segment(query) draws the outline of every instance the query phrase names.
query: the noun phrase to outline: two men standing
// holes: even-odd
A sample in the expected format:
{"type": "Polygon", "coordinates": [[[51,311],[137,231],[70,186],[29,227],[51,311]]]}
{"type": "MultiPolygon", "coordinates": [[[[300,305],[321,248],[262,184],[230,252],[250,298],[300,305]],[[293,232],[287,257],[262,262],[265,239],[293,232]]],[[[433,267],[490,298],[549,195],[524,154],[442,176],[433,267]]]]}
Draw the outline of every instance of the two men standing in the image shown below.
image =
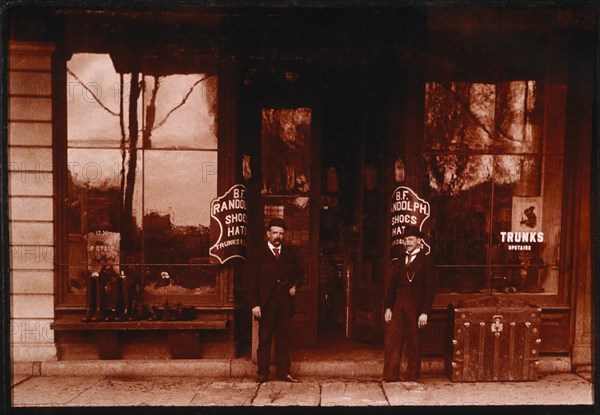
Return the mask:
{"type": "MultiPolygon", "coordinates": [[[[282,246],[286,225],[282,218],[272,218],[266,230],[267,242],[260,248],[255,266],[250,274],[248,292],[253,318],[259,321],[259,341],[257,354],[258,364],[258,383],[269,380],[270,370],[271,342],[275,335],[276,374],[277,379],[289,382],[299,382],[290,373],[291,362],[289,356],[290,322],[293,312],[293,299],[304,280],[304,274],[301,259],[292,247],[282,246]]],[[[406,380],[416,380],[420,375],[421,358],[419,330],[426,326],[435,295],[437,286],[431,258],[421,250],[422,234],[418,228],[407,225],[403,235],[407,254],[392,265],[391,280],[384,300],[386,329],[383,380],[392,382],[400,380],[400,367],[403,347],[406,342],[407,366],[406,380]]]]}
{"type": "Polygon", "coordinates": [[[258,366],[258,375],[257,382],[261,383],[268,380],[270,373],[271,344],[274,335],[275,339],[276,371],[277,379],[289,382],[299,382],[290,373],[289,341],[290,337],[290,321],[294,311],[294,305],[293,301],[297,291],[304,281],[304,274],[301,258],[291,246],[283,246],[283,237],[287,228],[285,222],[282,218],[275,217],[270,220],[266,232],[267,240],[258,252],[255,266],[250,273],[248,292],[250,305],[252,309],[253,318],[259,321],[259,342],[257,354],[258,366]]]}

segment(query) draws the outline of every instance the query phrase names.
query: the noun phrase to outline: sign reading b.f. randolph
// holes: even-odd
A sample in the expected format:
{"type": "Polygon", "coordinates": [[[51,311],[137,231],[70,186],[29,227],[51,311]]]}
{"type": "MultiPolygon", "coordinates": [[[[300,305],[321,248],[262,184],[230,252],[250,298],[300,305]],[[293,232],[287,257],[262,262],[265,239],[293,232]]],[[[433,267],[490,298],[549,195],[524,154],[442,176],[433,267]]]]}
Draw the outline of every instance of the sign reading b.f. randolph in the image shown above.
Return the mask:
{"type": "MultiPolygon", "coordinates": [[[[399,186],[393,193],[391,203],[391,238],[390,261],[398,258],[404,253],[403,244],[403,234],[406,226],[414,226],[422,231],[424,222],[430,217],[430,203],[419,197],[411,188],[404,186],[399,186]]],[[[427,254],[431,247],[422,239],[423,248],[427,254]]]]}
{"type": "Polygon", "coordinates": [[[211,246],[209,252],[211,257],[216,259],[222,264],[237,259],[246,260],[247,252],[247,233],[248,221],[246,195],[246,186],[238,184],[233,186],[223,195],[211,201],[211,246]]]}

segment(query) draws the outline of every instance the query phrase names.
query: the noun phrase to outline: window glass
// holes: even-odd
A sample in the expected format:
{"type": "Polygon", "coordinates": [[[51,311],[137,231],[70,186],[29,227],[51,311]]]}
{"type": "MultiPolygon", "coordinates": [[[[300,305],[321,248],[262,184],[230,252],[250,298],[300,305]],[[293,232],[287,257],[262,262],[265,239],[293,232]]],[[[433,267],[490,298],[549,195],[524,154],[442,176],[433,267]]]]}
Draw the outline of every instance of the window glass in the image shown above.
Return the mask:
{"type": "MultiPolygon", "coordinates": [[[[430,192],[432,244],[431,251],[435,262],[441,266],[438,271],[441,291],[464,292],[476,292],[486,288],[486,267],[488,260],[486,248],[488,232],[488,222],[491,191],[490,175],[486,174],[486,157],[474,156],[463,159],[463,163],[470,163],[470,167],[459,173],[461,179],[459,183],[449,183],[448,187],[439,187],[440,191],[430,192]]],[[[429,165],[442,162],[451,164],[444,158],[434,157],[435,161],[429,160],[429,165]]],[[[430,186],[436,186],[431,182],[430,186]]]]}
{"type": "Polygon", "coordinates": [[[563,137],[545,138],[541,129],[543,110],[539,83],[532,80],[517,80],[493,84],[459,82],[451,83],[425,83],[425,160],[429,198],[432,208],[432,251],[443,292],[515,293],[558,293],[560,250],[560,226],[562,214],[563,137]]]}
{"type": "Polygon", "coordinates": [[[306,194],[310,191],[310,162],[311,108],[297,108],[293,109],[262,109],[262,155],[263,195],[306,194]]]}
{"type": "MultiPolygon", "coordinates": [[[[144,246],[145,262],[149,264],[160,264],[179,265],[207,263],[210,232],[210,222],[209,201],[216,197],[217,154],[213,151],[174,151],[154,150],[146,152],[144,198],[144,246]]],[[[203,273],[197,274],[199,270],[188,267],[173,267],[172,272],[177,274],[173,288],[183,287],[192,288],[203,273]]],[[[149,267],[150,282],[155,281],[166,268],[160,265],[149,267]]]]}
{"type": "Polygon", "coordinates": [[[204,74],[175,74],[162,76],[117,74],[109,54],[75,53],[67,63],[67,143],[66,252],[62,266],[66,293],[85,293],[87,277],[104,265],[112,265],[114,272],[125,271],[133,276],[142,291],[154,294],[216,294],[216,268],[208,266],[209,203],[217,195],[217,141],[216,118],[218,78],[204,74]],[[130,125],[134,121],[137,125],[137,135],[131,136],[130,125]],[[172,276],[167,289],[162,277],[165,273],[172,276]],[[135,117],[130,116],[130,106],[137,108],[135,117]],[[139,94],[135,93],[135,86],[139,84],[139,94]]]}
{"type": "MultiPolygon", "coordinates": [[[[68,255],[68,292],[80,292],[85,286],[87,272],[97,271],[100,266],[108,264],[119,264],[123,258],[122,253],[140,256],[141,248],[139,238],[122,239],[123,233],[123,217],[122,201],[124,197],[121,187],[128,175],[129,166],[127,157],[123,160],[122,150],[110,149],[69,148],[67,154],[68,160],[66,209],[67,213],[68,255]]],[[[137,151],[136,173],[129,197],[131,201],[131,216],[137,224],[141,224],[143,156],[141,151],[137,151]]]]}
{"type": "Polygon", "coordinates": [[[144,105],[147,123],[150,118],[153,126],[149,129],[144,145],[145,149],[154,148],[196,149],[217,149],[216,111],[217,107],[217,77],[204,74],[192,74],[190,75],[174,75],[157,77],[151,76],[144,76],[144,105]]]}
{"type": "MultiPolygon", "coordinates": [[[[311,125],[312,108],[293,108],[281,109],[263,108],[261,112],[262,127],[261,136],[261,161],[263,184],[262,191],[263,215],[265,228],[272,217],[283,217],[287,226],[285,237],[286,243],[295,247],[303,260],[305,271],[309,269],[308,261],[310,246],[310,200],[309,196],[311,181],[310,171],[311,165],[310,161],[311,125]]],[[[312,281],[309,277],[305,284],[311,285],[312,281]]]]}
{"type": "Polygon", "coordinates": [[[67,63],[67,137],[68,147],[101,148],[118,148],[130,145],[124,133],[128,125],[129,116],[128,91],[131,78],[130,74],[124,74],[122,78],[115,70],[109,54],[99,54],[79,53],[74,55],[67,63]],[[123,104],[123,110],[121,114],[121,95],[125,98],[123,104]],[[122,131],[120,123],[122,120],[124,124],[122,131]]]}

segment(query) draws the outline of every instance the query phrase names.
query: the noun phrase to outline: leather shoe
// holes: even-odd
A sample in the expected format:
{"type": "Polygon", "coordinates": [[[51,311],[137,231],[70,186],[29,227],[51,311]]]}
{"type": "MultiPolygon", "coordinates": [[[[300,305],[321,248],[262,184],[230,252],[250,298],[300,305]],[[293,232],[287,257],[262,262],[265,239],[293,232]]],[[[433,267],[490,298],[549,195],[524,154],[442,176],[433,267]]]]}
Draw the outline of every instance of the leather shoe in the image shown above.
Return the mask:
{"type": "Polygon", "coordinates": [[[278,379],[285,382],[294,383],[299,383],[300,381],[299,379],[295,378],[290,374],[287,374],[287,375],[280,377],[278,377],[278,379]]]}
{"type": "Polygon", "coordinates": [[[259,375],[256,380],[257,383],[263,383],[268,381],[268,376],[264,375],[259,375]]]}

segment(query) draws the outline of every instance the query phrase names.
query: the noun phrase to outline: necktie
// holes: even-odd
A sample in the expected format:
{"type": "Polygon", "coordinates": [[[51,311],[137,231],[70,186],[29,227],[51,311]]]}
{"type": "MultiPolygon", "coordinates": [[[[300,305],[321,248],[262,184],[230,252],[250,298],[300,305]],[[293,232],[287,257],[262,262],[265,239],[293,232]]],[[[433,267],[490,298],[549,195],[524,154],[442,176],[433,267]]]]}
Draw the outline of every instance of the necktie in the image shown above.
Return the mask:
{"type": "Polygon", "coordinates": [[[273,248],[273,251],[276,258],[279,259],[280,253],[280,248],[273,248]]]}
{"type": "Polygon", "coordinates": [[[417,254],[408,254],[406,262],[406,264],[410,264],[413,260],[416,255],[417,254]]]}

